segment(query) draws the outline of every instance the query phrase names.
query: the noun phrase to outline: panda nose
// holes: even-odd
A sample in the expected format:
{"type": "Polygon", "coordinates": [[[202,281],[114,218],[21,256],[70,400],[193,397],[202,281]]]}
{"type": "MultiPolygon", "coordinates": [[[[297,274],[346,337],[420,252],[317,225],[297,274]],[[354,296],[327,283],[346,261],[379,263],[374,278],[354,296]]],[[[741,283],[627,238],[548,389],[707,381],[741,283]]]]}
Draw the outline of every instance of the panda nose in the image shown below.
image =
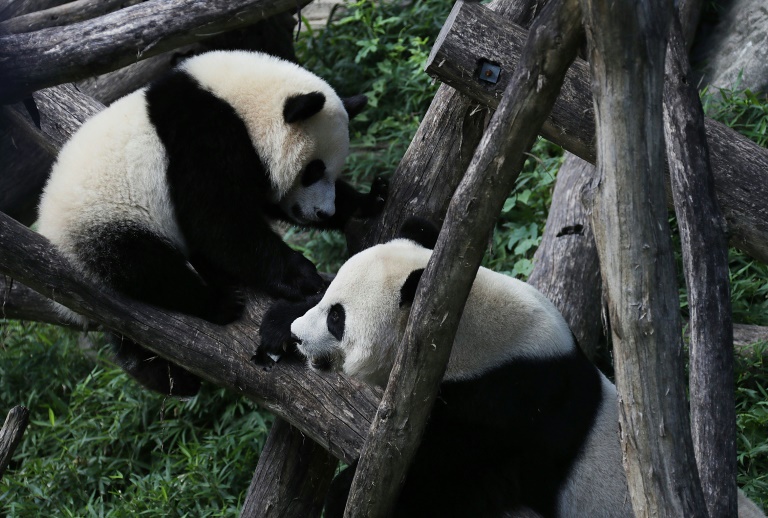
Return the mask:
{"type": "Polygon", "coordinates": [[[291,332],[291,336],[289,342],[291,345],[296,346],[301,345],[302,341],[299,337],[292,333],[291,332]]]}
{"type": "Polygon", "coordinates": [[[331,215],[327,212],[320,209],[316,209],[315,214],[318,220],[323,221],[329,219],[331,215]]]}

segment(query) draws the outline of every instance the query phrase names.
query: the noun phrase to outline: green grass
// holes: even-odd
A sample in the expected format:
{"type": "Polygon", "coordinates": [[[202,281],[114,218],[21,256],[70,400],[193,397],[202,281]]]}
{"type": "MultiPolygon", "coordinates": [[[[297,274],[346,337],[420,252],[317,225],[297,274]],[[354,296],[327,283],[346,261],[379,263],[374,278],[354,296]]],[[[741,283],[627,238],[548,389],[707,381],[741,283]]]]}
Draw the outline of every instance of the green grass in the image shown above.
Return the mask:
{"type": "Polygon", "coordinates": [[[0,380],[0,410],[6,411],[19,403],[30,408],[30,424],[5,476],[0,481],[0,515],[36,517],[47,511],[55,516],[236,516],[265,440],[271,416],[261,413],[253,403],[207,384],[196,398],[188,401],[170,400],[144,390],[108,361],[108,356],[97,347],[83,350],[75,333],[50,326],[0,321],[0,380]]]}

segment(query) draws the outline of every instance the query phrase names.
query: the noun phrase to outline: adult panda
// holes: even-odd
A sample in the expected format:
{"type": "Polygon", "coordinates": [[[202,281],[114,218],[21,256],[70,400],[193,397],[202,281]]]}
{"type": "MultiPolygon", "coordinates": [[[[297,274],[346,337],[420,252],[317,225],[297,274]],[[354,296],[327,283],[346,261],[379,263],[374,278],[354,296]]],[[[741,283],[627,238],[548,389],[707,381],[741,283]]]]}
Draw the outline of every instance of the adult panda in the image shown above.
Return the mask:
{"type": "MultiPolygon", "coordinates": [[[[141,301],[224,325],[236,319],[244,307],[240,288],[249,287],[279,297],[297,298],[320,291],[325,286],[312,263],[286,245],[271,227],[272,220],[284,220],[304,226],[341,229],[351,216],[369,217],[382,209],[387,184],[378,178],[369,194],[361,194],[338,178],[349,149],[348,121],[366,105],[365,95],[341,99],[325,81],[295,64],[258,52],[216,51],[192,57],[149,86],[123,97],[82,125],[61,150],[44,191],[39,208],[39,230],[86,277],[141,301]]],[[[146,386],[167,394],[186,395],[197,393],[199,379],[124,339],[117,353],[119,364],[146,386]]],[[[63,316],[75,320],[83,318],[59,306],[63,316]]]]}
{"type": "MultiPolygon", "coordinates": [[[[592,365],[580,351],[567,324],[552,303],[530,285],[480,267],[466,303],[443,381],[421,444],[406,479],[394,515],[398,517],[503,517],[524,506],[546,517],[630,517],[632,513],[619,445],[616,387],[592,365]]],[[[268,313],[262,326],[262,346],[293,341],[312,368],[335,369],[375,385],[385,386],[406,326],[417,285],[431,255],[437,232],[422,221],[413,219],[405,224],[399,239],[361,251],[343,265],[320,301],[303,305],[278,304],[268,313]]],[[[354,470],[349,468],[337,476],[327,499],[326,517],[342,516],[354,470]]],[[[764,516],[740,492],[740,517],[764,516]]]]}

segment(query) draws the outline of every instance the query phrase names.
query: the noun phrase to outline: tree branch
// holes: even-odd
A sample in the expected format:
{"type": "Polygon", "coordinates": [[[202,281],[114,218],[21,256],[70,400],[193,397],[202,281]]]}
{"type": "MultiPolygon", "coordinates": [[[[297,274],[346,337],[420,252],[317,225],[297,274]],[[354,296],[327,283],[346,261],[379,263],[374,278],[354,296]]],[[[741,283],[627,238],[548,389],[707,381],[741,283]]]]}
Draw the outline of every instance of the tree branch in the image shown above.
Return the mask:
{"type": "Polygon", "coordinates": [[[89,19],[132,5],[139,3],[144,0],[77,0],[38,11],[28,13],[0,22],[0,34],[10,34],[28,32],[50,27],[61,26],[89,19]]]}
{"type": "Polygon", "coordinates": [[[42,29],[34,32],[0,37],[0,102],[5,103],[21,99],[34,90],[81,79],[120,68],[145,58],[215,35],[220,32],[245,26],[278,13],[305,5],[310,0],[264,0],[151,0],[94,19],[62,27],[42,29]]]}
{"type": "MultiPolygon", "coordinates": [[[[481,260],[494,223],[524,161],[525,156],[557,96],[565,74],[576,53],[580,31],[580,11],[575,0],[556,0],[547,7],[534,24],[523,61],[495,113],[465,176],[451,201],[444,225],[431,259],[423,275],[390,378],[360,459],[344,516],[384,517],[391,514],[402,482],[419,442],[450,354],[451,346],[465,302],[481,260]]],[[[464,11],[486,10],[481,5],[458,2],[449,17],[454,18],[464,11]]]]}

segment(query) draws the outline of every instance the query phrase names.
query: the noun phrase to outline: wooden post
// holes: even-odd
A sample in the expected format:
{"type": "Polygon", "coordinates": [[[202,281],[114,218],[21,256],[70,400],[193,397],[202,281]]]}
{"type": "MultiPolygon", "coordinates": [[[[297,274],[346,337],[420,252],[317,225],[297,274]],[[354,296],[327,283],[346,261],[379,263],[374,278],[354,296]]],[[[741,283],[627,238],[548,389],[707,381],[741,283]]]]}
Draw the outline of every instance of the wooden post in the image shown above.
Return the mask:
{"type": "Polygon", "coordinates": [[[325,497],[338,461],[325,450],[312,440],[280,418],[274,422],[260,458],[240,514],[241,518],[267,518],[298,517],[305,518],[320,517],[325,497]]]}
{"type": "MultiPolygon", "coordinates": [[[[391,514],[411,460],[417,448],[440,381],[444,373],[459,320],[493,225],[525,159],[525,154],[531,146],[559,91],[564,75],[576,52],[580,25],[580,11],[575,0],[555,0],[546,7],[534,24],[521,65],[516,72],[497,111],[494,115],[465,176],[453,197],[437,244],[421,280],[390,379],[365,444],[346,507],[345,516],[384,517],[391,514]]],[[[458,2],[448,20],[454,19],[457,12],[466,9],[470,12],[486,10],[481,5],[458,2]]],[[[443,29],[450,30],[450,22],[443,29]]]]}
{"type": "Polygon", "coordinates": [[[593,222],[612,333],[622,448],[631,501],[636,516],[702,517],[707,513],[694,459],[685,389],[677,286],[664,190],[662,105],[663,67],[671,5],[663,0],[636,2],[629,0],[582,0],[594,87],[598,145],[596,195],[593,222]]]}
{"type": "Polygon", "coordinates": [[[674,17],[666,58],[666,81],[664,91],[664,125],[672,190],[680,237],[690,313],[689,384],[692,438],[700,478],[710,518],[725,518],[737,515],[736,457],[736,422],[734,388],[733,330],[731,313],[728,256],[725,221],[717,204],[704,126],[704,117],[697,89],[693,82],[679,20],[674,17]]]}

